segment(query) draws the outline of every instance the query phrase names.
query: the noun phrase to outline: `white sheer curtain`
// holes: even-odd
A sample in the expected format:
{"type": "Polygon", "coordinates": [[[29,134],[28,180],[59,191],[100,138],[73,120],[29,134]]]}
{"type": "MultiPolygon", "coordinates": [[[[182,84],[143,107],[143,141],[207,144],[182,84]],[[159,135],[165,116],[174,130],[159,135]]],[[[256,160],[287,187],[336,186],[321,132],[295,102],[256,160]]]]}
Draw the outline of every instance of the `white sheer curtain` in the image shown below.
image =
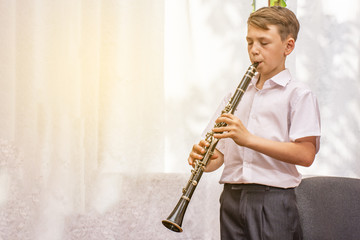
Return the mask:
{"type": "MultiPolygon", "coordinates": [[[[0,0],[0,116],[0,239],[218,239],[218,198],[222,188],[217,183],[220,171],[204,175],[191,203],[184,221],[184,233],[174,234],[161,226],[161,222],[172,210],[190,173],[190,167],[185,164],[190,147],[199,140],[201,133],[226,91],[235,87],[249,64],[245,44],[246,20],[252,9],[252,1],[124,0],[56,1],[34,0],[27,1],[0,0]]],[[[318,96],[321,108],[323,133],[321,149],[313,166],[307,169],[300,168],[304,174],[360,177],[358,138],[360,126],[360,58],[360,26],[356,18],[360,11],[360,4],[355,0],[339,5],[338,1],[287,1],[288,7],[297,13],[301,24],[300,34],[295,51],[289,59],[288,66],[299,80],[307,82],[318,96]]]]}
{"type": "MultiPolygon", "coordinates": [[[[1,50],[0,62],[1,162],[1,190],[0,239],[118,239],[115,234],[125,233],[125,228],[117,226],[120,218],[113,215],[114,221],[105,221],[106,212],[120,202],[125,193],[121,190],[128,184],[123,182],[125,173],[135,176],[139,173],[163,171],[163,128],[164,123],[163,108],[163,39],[164,1],[141,0],[137,1],[76,1],[72,0],[58,1],[35,0],[29,1],[15,1],[1,0],[0,5],[1,50]],[[100,218],[107,226],[100,228],[97,224],[100,218]],[[118,233],[112,230],[115,225],[119,228],[118,233]],[[77,220],[78,216],[83,216],[82,221],[77,220]]],[[[113,214],[121,215],[123,210],[119,210],[113,214]]]]}
{"type": "Polygon", "coordinates": [[[313,175],[329,175],[353,177],[360,177],[360,166],[359,161],[360,153],[358,140],[360,131],[360,80],[360,25],[358,19],[360,11],[360,4],[356,0],[340,4],[335,1],[298,1],[298,12],[302,25],[301,33],[296,52],[296,74],[299,79],[306,82],[318,94],[322,117],[322,130],[323,134],[321,150],[315,162],[311,168],[301,170],[305,173],[313,175]]]}

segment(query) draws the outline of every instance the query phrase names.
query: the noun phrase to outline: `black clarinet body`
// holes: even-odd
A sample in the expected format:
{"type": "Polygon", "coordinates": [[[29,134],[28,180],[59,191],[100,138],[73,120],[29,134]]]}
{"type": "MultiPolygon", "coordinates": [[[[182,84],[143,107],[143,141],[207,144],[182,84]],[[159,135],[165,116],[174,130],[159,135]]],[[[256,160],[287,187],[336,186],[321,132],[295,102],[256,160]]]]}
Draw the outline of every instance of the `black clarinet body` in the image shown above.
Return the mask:
{"type": "MultiPolygon", "coordinates": [[[[214,153],[217,144],[219,140],[214,137],[214,132],[207,132],[205,139],[209,144],[209,146],[205,148],[205,153],[203,159],[195,161],[195,166],[191,171],[191,175],[186,185],[182,191],[182,195],[179,200],[177,204],[167,219],[163,220],[162,224],[169,229],[175,232],[183,232],[182,226],[183,218],[185,214],[187,208],[192,196],[211,157],[214,153]]],[[[251,80],[255,74],[258,63],[253,63],[247,70],[236,90],[230,99],[226,107],[222,110],[222,114],[227,113],[234,113],[251,80]]],[[[214,125],[214,129],[215,128],[226,126],[226,123],[221,122],[214,125]]]]}

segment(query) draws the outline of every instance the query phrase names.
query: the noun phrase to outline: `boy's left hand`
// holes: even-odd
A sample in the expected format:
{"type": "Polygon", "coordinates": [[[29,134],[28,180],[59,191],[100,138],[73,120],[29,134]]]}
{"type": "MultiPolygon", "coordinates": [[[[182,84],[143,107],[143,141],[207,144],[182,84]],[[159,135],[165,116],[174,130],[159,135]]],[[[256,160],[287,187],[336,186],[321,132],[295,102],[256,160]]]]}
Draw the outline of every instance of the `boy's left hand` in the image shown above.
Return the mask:
{"type": "Polygon", "coordinates": [[[252,135],[245,127],[239,118],[238,118],[232,114],[228,113],[224,113],[214,122],[218,123],[223,122],[227,124],[228,125],[224,127],[214,128],[211,130],[215,133],[214,136],[216,138],[221,139],[225,138],[229,138],[233,139],[235,143],[241,146],[245,146],[249,139],[252,135]]]}

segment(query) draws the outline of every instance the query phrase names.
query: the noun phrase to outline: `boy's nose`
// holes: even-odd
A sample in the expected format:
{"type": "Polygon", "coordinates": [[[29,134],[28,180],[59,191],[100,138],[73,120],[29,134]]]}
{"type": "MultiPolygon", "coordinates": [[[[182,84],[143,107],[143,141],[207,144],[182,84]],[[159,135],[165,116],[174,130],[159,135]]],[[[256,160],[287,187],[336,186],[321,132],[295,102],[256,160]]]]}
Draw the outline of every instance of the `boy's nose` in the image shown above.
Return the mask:
{"type": "Polygon", "coordinates": [[[250,50],[250,53],[254,56],[258,55],[259,53],[259,49],[257,47],[253,46],[250,50]]]}
{"type": "Polygon", "coordinates": [[[255,43],[251,46],[250,51],[250,53],[255,56],[256,55],[260,54],[259,53],[259,48],[257,44],[255,43]]]}

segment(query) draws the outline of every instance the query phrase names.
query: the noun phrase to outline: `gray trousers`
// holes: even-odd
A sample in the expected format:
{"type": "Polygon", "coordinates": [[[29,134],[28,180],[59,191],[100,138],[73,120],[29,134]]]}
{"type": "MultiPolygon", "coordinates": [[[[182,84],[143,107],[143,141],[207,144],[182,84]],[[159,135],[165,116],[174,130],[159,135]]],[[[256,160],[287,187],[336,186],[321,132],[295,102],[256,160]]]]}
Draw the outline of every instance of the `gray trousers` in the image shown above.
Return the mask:
{"type": "Polygon", "coordinates": [[[302,233],[294,189],[284,189],[254,184],[226,184],[220,198],[220,218],[221,240],[302,240],[302,233]]]}

